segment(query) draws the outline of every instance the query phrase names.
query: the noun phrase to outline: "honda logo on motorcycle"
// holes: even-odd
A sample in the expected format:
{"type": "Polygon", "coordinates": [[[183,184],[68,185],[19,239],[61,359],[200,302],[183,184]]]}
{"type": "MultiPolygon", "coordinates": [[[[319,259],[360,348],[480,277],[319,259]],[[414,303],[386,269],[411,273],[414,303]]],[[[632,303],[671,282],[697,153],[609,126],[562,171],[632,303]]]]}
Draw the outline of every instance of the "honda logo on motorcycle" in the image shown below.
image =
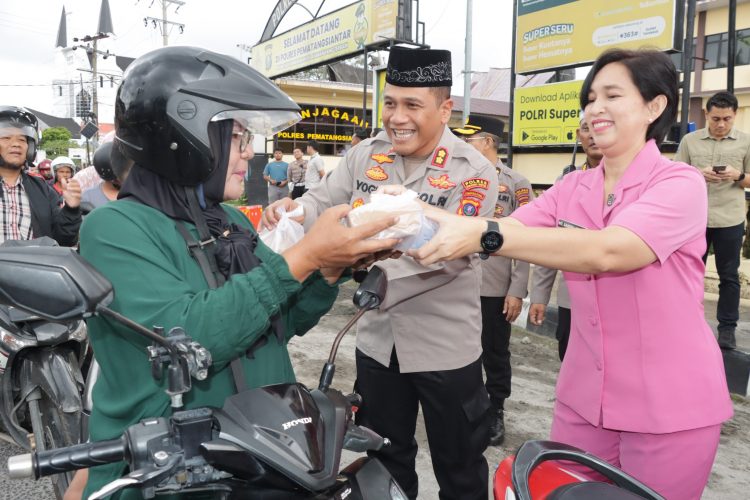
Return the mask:
{"type": "Polygon", "coordinates": [[[310,417],[304,417],[287,422],[283,423],[282,426],[284,430],[287,430],[292,427],[302,424],[307,424],[312,422],[312,418],[310,417]]]}

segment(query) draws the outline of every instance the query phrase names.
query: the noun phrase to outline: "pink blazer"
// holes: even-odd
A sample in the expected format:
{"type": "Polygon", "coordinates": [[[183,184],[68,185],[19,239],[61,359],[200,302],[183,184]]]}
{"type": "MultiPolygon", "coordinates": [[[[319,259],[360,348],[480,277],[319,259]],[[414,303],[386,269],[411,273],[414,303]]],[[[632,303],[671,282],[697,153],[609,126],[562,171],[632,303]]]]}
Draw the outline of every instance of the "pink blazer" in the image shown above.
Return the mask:
{"type": "Polygon", "coordinates": [[[534,202],[515,211],[512,216],[528,226],[602,228],[614,225],[625,227],[640,237],[657,254],[657,261],[636,271],[595,275],[564,272],[570,290],[572,318],[571,336],[556,388],[556,397],[592,424],[616,430],[646,433],[667,433],[713,425],[731,418],[733,410],[727,387],[721,353],[705,319],[703,305],[705,267],[701,259],[706,247],[707,200],[705,182],[695,168],[662,157],[654,141],[649,141],[633,161],[615,187],[613,204],[604,204],[604,172],[606,167],[570,173],[534,202]]]}

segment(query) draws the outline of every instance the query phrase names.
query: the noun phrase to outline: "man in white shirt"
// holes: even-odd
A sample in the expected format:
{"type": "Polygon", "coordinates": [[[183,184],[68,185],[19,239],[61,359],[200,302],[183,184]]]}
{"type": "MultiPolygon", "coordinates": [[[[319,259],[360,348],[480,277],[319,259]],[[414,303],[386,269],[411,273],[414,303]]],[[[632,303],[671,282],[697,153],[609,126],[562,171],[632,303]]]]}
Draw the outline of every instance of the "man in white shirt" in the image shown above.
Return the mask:
{"type": "Polygon", "coordinates": [[[310,155],[305,175],[305,192],[318,184],[325,174],[325,165],[323,160],[319,154],[319,145],[317,141],[313,140],[308,142],[307,149],[307,154],[310,155]]]}

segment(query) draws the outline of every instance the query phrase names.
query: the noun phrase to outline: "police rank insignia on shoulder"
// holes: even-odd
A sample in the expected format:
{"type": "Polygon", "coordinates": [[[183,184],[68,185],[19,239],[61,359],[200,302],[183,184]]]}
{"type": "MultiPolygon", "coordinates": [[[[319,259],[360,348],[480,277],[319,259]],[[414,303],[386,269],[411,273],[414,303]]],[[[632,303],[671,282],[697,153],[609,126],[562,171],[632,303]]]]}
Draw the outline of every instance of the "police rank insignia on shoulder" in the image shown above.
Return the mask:
{"type": "Polygon", "coordinates": [[[388,175],[382,167],[378,165],[369,168],[365,173],[366,177],[372,180],[377,181],[383,181],[388,179],[389,177],[388,175]]]}
{"type": "Polygon", "coordinates": [[[376,154],[371,155],[371,158],[379,164],[388,163],[393,163],[393,158],[392,158],[386,154],[380,153],[376,154]]]}
{"type": "Polygon", "coordinates": [[[428,181],[429,185],[438,189],[450,189],[456,186],[456,183],[452,182],[447,174],[444,174],[438,177],[428,177],[428,181]]]}
{"type": "Polygon", "coordinates": [[[466,180],[462,182],[462,185],[466,191],[470,191],[476,189],[480,189],[487,190],[489,186],[489,182],[487,179],[475,177],[476,178],[471,178],[466,180]]]}
{"type": "Polygon", "coordinates": [[[444,167],[449,155],[447,149],[444,147],[439,147],[435,152],[431,162],[431,165],[441,168],[444,167]]]}

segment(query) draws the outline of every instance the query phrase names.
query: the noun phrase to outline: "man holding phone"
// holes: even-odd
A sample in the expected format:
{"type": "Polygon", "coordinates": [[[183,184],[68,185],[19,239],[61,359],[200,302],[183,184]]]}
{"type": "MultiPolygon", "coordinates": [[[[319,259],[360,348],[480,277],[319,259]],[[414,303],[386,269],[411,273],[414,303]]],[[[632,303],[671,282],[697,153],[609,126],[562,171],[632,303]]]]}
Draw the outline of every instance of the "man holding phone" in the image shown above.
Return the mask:
{"type": "Polygon", "coordinates": [[[707,248],[703,258],[705,263],[709,248],[713,245],[714,257],[720,281],[717,311],[719,346],[723,349],[734,349],[736,345],[735,332],[739,315],[740,284],[738,272],[745,220],[745,188],[750,187],[750,136],[733,127],[738,105],[737,97],[727,92],[719,92],[707,100],[705,115],[707,124],[706,128],[687,134],[682,140],[674,159],[693,165],[701,171],[707,183],[708,197],[708,226],[706,232],[707,248]]]}

